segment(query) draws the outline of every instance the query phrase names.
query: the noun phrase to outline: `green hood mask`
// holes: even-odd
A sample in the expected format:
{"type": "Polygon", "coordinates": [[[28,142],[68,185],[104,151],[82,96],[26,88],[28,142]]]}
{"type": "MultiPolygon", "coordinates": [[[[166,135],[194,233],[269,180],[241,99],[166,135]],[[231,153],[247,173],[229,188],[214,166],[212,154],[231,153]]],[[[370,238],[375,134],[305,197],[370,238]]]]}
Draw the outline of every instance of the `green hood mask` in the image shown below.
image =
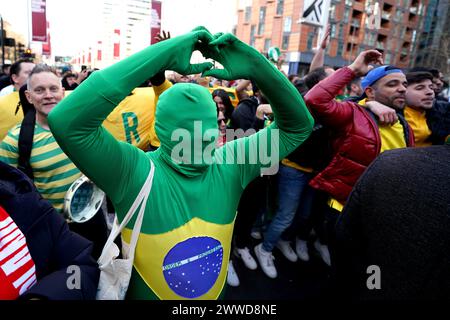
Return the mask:
{"type": "Polygon", "coordinates": [[[161,156],[167,164],[177,171],[184,175],[191,177],[202,174],[208,167],[212,163],[212,159],[218,134],[217,117],[217,113],[215,104],[208,90],[196,84],[184,83],[175,85],[163,93],[159,98],[157,107],[155,125],[156,133],[161,143],[159,150],[161,156]]]}

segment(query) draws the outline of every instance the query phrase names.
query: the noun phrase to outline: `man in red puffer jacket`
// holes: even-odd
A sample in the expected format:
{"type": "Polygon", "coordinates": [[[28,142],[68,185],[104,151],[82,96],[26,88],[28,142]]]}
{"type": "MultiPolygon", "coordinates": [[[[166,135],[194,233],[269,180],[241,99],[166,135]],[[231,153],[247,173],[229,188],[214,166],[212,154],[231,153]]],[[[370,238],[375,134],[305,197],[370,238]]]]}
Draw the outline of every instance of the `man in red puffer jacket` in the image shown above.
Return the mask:
{"type": "Polygon", "coordinates": [[[400,113],[404,109],[407,80],[401,69],[390,66],[382,66],[371,70],[371,63],[382,63],[381,54],[375,50],[362,51],[354,62],[347,67],[342,68],[313,87],[305,96],[305,101],[315,119],[331,129],[331,144],[334,157],[326,168],[311,180],[310,184],[313,188],[326,192],[330,197],[328,204],[331,211],[326,214],[332,216],[328,231],[332,237],[336,219],[341,211],[355,183],[368,166],[378,155],[386,150],[414,146],[414,137],[412,131],[400,113]],[[338,92],[354,78],[366,75],[361,82],[364,93],[358,102],[348,101],[338,102],[334,99],[338,92]],[[366,104],[376,108],[377,103],[381,103],[393,109],[378,118],[366,108],[366,104]]]}

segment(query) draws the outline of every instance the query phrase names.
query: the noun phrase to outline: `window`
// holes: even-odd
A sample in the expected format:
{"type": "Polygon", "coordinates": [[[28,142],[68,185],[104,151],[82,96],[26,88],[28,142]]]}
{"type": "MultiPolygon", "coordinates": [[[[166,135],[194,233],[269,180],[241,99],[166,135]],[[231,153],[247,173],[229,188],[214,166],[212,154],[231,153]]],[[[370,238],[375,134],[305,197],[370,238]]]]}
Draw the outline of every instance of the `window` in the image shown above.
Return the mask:
{"type": "Polygon", "coordinates": [[[271,39],[265,39],[264,46],[264,51],[267,52],[268,52],[269,49],[271,44],[271,39]]]}
{"type": "Polygon", "coordinates": [[[375,45],[375,41],[376,35],[372,33],[370,36],[369,41],[369,46],[373,46],[375,45]]]}
{"type": "Polygon", "coordinates": [[[367,30],[367,28],[363,39],[364,44],[368,45],[369,44],[369,40],[370,34],[367,30]]]}
{"type": "Polygon", "coordinates": [[[403,18],[403,12],[401,10],[397,9],[395,19],[393,19],[397,22],[402,22],[403,18]]]}
{"type": "Polygon", "coordinates": [[[349,19],[350,9],[346,7],[344,12],[344,16],[343,19],[344,23],[348,23],[349,19]]]}
{"type": "Polygon", "coordinates": [[[308,34],[307,45],[307,49],[311,50],[313,45],[314,33],[313,34],[312,32],[308,34]]]}
{"type": "Polygon", "coordinates": [[[344,39],[344,26],[342,23],[340,26],[339,35],[339,39],[342,40],[344,39]]]}
{"type": "Polygon", "coordinates": [[[417,34],[416,35],[416,30],[413,30],[412,35],[412,42],[415,43],[417,34]]]}
{"type": "Polygon", "coordinates": [[[285,50],[289,49],[288,48],[289,42],[289,38],[290,34],[288,33],[283,33],[282,42],[282,48],[280,49],[285,50]]]}
{"type": "Polygon", "coordinates": [[[339,41],[337,51],[337,56],[342,56],[343,51],[344,43],[343,41],[339,41]]]}
{"type": "Polygon", "coordinates": [[[277,0],[276,14],[279,15],[283,15],[284,0],[277,0]]]}
{"type": "Polygon", "coordinates": [[[394,42],[395,41],[387,41],[386,50],[392,50],[394,42]]]}
{"type": "Polygon", "coordinates": [[[336,24],[331,24],[330,37],[332,38],[336,38],[336,24]]]}
{"type": "Polygon", "coordinates": [[[251,18],[251,12],[252,8],[253,7],[249,6],[245,8],[245,22],[250,22],[251,18]]]}
{"type": "Polygon", "coordinates": [[[260,21],[264,22],[265,21],[266,7],[262,7],[260,8],[259,17],[259,21],[262,22],[260,21]]]}
{"type": "Polygon", "coordinates": [[[403,39],[405,38],[406,28],[401,28],[401,33],[400,38],[403,39]]]}
{"type": "Polygon", "coordinates": [[[336,5],[334,4],[333,3],[330,7],[329,12],[329,16],[330,20],[335,20],[336,16],[335,18],[335,13],[336,5]]]}
{"type": "Polygon", "coordinates": [[[251,26],[250,39],[250,46],[254,46],[255,44],[255,29],[256,29],[255,25],[253,25],[251,26]]]}
{"type": "Polygon", "coordinates": [[[260,9],[259,16],[258,33],[258,35],[260,35],[264,34],[264,25],[265,21],[266,7],[261,7],[260,9]]]}
{"type": "Polygon", "coordinates": [[[292,21],[291,17],[285,17],[284,23],[284,27],[283,31],[286,32],[291,32],[292,21]]]}

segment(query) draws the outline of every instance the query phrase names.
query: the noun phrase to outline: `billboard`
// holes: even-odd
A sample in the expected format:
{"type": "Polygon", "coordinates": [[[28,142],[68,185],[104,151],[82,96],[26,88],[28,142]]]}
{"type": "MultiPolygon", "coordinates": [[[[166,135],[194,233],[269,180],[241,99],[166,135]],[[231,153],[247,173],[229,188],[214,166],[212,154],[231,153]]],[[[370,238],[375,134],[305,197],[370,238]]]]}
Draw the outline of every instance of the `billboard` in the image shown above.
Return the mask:
{"type": "Polygon", "coordinates": [[[327,23],[328,19],[329,10],[330,4],[330,0],[305,0],[304,3],[303,14],[300,21],[302,23],[309,24],[314,26],[325,27],[327,23]]]}

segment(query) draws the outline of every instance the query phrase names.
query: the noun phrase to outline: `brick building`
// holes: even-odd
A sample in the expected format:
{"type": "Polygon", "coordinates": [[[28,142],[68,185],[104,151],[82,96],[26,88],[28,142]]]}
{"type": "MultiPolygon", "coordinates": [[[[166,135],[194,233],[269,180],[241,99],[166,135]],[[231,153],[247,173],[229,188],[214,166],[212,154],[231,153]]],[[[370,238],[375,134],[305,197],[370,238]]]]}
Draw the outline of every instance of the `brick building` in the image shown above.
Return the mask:
{"type": "MultiPolygon", "coordinates": [[[[379,25],[369,28],[368,17],[373,8],[373,2],[369,0],[330,0],[329,22],[331,26],[331,41],[326,53],[325,64],[337,67],[349,64],[361,51],[372,48],[376,48],[383,51],[385,63],[405,67],[410,65],[411,57],[415,52],[417,33],[421,28],[427,0],[389,0],[377,1],[380,9],[378,17],[379,25]]],[[[279,47],[284,56],[285,62],[288,66],[289,74],[305,74],[314,54],[313,49],[317,44],[319,31],[317,27],[306,24],[300,22],[303,12],[304,0],[238,0],[238,21],[235,35],[261,52],[266,52],[271,47],[279,47]]]]}

